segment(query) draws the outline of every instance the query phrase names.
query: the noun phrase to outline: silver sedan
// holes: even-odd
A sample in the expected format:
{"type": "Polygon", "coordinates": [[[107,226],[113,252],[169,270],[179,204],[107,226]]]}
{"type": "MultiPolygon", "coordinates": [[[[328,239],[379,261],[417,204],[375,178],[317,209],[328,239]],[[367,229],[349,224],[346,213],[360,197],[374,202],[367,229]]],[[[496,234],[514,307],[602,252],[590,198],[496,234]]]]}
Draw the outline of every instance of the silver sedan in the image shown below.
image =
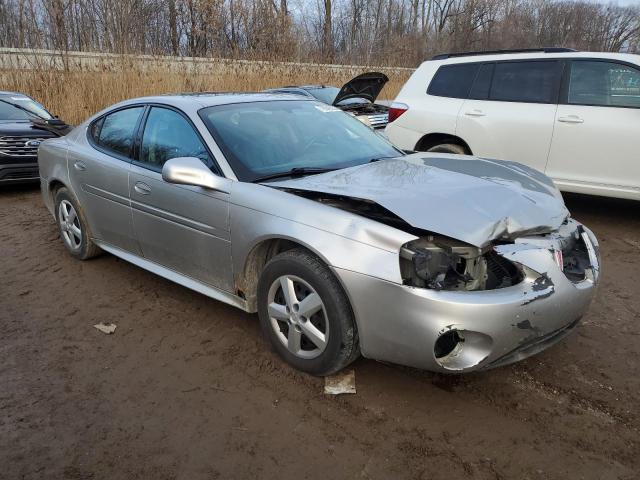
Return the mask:
{"type": "Polygon", "coordinates": [[[323,376],[338,371],[359,356],[443,372],[466,372],[511,363],[549,347],[573,330],[589,305],[599,278],[599,247],[591,231],[571,218],[557,189],[545,175],[516,163],[443,154],[402,153],[359,121],[333,107],[295,96],[260,94],[187,94],[133,99],[101,111],[62,138],[45,141],[38,150],[43,199],[56,221],[69,254],[83,261],[105,251],[198,292],[258,315],[265,335],[284,360],[304,371],[323,376]]]}

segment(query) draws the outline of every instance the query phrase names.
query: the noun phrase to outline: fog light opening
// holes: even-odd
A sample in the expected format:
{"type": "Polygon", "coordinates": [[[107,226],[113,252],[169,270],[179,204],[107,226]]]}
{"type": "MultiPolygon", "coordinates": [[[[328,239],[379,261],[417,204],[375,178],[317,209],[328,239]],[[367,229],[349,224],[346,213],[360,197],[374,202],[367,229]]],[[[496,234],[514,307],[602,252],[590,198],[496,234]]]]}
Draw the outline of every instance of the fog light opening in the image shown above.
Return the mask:
{"type": "Polygon", "coordinates": [[[477,331],[465,330],[449,329],[436,339],[433,349],[435,360],[442,368],[451,371],[462,371],[477,367],[480,364],[490,355],[492,349],[493,341],[489,335],[477,331]]]}
{"type": "Polygon", "coordinates": [[[452,353],[464,340],[461,334],[456,330],[449,330],[440,336],[437,340],[434,347],[434,354],[437,359],[442,358],[452,353]]]}

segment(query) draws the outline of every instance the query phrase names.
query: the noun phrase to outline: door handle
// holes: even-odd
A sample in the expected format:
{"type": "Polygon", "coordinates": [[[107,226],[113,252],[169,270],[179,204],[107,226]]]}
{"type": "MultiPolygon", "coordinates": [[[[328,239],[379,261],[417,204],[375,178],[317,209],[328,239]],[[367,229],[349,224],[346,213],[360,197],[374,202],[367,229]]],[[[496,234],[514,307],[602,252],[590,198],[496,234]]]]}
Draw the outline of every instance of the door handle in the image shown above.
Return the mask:
{"type": "Polygon", "coordinates": [[[472,109],[474,110],[466,111],[464,115],[476,117],[481,117],[486,115],[482,110],[476,109],[472,109]]]}
{"type": "Polygon", "coordinates": [[[77,170],[81,171],[85,171],[86,169],[86,165],[84,162],[80,161],[75,161],[74,164],[74,168],[77,170]]]}
{"type": "Polygon", "coordinates": [[[583,119],[576,115],[570,115],[566,116],[558,117],[558,121],[564,123],[568,123],[577,124],[584,123],[583,119]]]}
{"type": "Polygon", "coordinates": [[[147,195],[151,193],[151,188],[146,184],[142,182],[136,182],[134,186],[134,190],[138,193],[142,195],[147,195]]]}

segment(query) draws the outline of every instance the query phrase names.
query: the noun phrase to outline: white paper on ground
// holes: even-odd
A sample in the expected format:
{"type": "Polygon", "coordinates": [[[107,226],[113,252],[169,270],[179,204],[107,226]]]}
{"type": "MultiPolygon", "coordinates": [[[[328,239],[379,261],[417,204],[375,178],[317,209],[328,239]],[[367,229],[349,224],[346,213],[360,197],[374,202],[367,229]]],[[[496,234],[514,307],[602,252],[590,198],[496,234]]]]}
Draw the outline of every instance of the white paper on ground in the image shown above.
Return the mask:
{"type": "Polygon", "coordinates": [[[333,395],[344,394],[356,394],[355,375],[355,370],[344,370],[334,375],[325,377],[325,382],[324,393],[333,395]]]}
{"type": "Polygon", "coordinates": [[[94,325],[95,328],[102,332],[106,334],[112,334],[114,333],[116,329],[116,325],[111,323],[106,324],[104,323],[101,323],[94,325]]]}

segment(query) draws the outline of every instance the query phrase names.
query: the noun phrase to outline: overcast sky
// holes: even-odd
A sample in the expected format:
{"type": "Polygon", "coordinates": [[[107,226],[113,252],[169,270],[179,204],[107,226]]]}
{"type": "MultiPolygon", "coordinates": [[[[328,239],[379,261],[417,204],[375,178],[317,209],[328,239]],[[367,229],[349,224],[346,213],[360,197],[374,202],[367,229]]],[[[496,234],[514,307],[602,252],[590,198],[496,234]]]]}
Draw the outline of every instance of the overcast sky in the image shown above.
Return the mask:
{"type": "Polygon", "coordinates": [[[640,0],[615,0],[611,2],[607,0],[586,0],[595,3],[600,3],[607,4],[612,3],[617,4],[621,6],[636,5],[640,5],[640,0]]]}

